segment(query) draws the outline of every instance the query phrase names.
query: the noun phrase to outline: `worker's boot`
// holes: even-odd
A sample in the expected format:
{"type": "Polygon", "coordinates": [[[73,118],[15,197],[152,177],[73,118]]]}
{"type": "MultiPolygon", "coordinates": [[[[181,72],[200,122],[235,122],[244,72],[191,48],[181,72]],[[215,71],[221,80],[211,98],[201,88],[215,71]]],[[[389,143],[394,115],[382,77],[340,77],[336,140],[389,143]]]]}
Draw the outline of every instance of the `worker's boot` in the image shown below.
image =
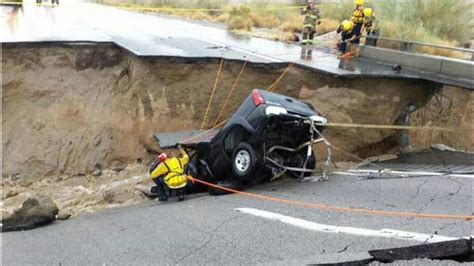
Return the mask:
{"type": "Polygon", "coordinates": [[[165,190],[162,186],[156,186],[156,190],[158,197],[158,199],[160,202],[164,202],[168,200],[168,196],[165,190]]]}
{"type": "Polygon", "coordinates": [[[185,189],[183,189],[185,188],[181,189],[177,192],[178,194],[178,199],[179,201],[183,201],[185,197],[185,189]]]}

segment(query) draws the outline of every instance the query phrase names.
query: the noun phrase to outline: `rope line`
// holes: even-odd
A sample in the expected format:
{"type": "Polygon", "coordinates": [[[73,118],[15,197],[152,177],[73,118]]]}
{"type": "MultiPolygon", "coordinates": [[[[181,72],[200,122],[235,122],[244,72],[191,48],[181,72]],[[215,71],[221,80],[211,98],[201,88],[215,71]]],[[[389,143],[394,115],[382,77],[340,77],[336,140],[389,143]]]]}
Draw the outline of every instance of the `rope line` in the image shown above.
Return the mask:
{"type": "Polygon", "coordinates": [[[452,220],[457,220],[470,221],[474,219],[474,215],[462,215],[440,214],[425,214],[410,212],[383,211],[381,210],[373,210],[361,208],[342,207],[315,203],[310,203],[299,201],[280,198],[241,191],[227,188],[192,177],[188,177],[194,182],[202,184],[206,186],[225,191],[248,197],[261,200],[296,206],[305,208],[316,209],[339,212],[346,212],[380,216],[393,217],[401,217],[420,218],[429,219],[452,220]]]}
{"type": "Polygon", "coordinates": [[[378,129],[387,129],[410,130],[420,130],[443,131],[454,132],[461,131],[474,131],[474,128],[451,128],[435,127],[413,126],[390,125],[365,124],[360,124],[338,123],[326,123],[324,124],[317,124],[318,126],[331,127],[354,128],[378,129]]]}
{"type": "Polygon", "coordinates": [[[213,87],[209,100],[207,108],[205,113],[203,119],[200,129],[200,130],[204,130],[203,129],[206,124],[208,118],[210,107],[211,107],[214,96],[221,73],[224,60],[223,58],[222,58],[220,63],[215,81],[213,87]]]}
{"type": "MultiPolygon", "coordinates": [[[[220,123],[215,125],[211,128],[207,130],[206,130],[199,134],[182,141],[182,143],[188,142],[196,139],[208,133],[213,130],[218,128],[226,123],[229,119],[226,119],[220,123]]],[[[268,91],[284,77],[294,64],[295,63],[290,63],[284,72],[275,81],[267,90],[268,91]]],[[[208,112],[210,108],[210,104],[209,105],[205,115],[205,119],[207,119],[208,112]]],[[[221,65],[219,68],[218,76],[216,79],[216,83],[219,76],[219,73],[221,69],[221,65]]],[[[199,130],[203,130],[203,126],[201,124],[201,129],[199,130]]],[[[240,74],[239,72],[239,76],[243,71],[243,67],[240,74]]],[[[211,98],[209,102],[210,103],[212,103],[211,98]]],[[[222,65],[223,60],[222,58],[221,63],[222,65]]],[[[248,63],[246,62],[245,62],[244,66],[248,63]]],[[[212,94],[211,97],[213,97],[212,94]]]]}
{"type": "MultiPolygon", "coordinates": [[[[134,7],[130,6],[118,5],[108,5],[115,7],[127,10],[156,11],[162,11],[185,12],[199,12],[197,11],[206,12],[219,12],[228,11],[231,9],[227,8],[184,8],[162,7],[140,7],[136,6],[134,7]]],[[[264,7],[260,8],[256,7],[250,7],[251,10],[265,10],[269,11],[284,10],[295,10],[303,8],[305,6],[286,6],[282,7],[264,7]]]]}
{"type": "Polygon", "coordinates": [[[225,108],[231,97],[237,85],[244,70],[248,62],[246,61],[245,61],[237,77],[234,82],[232,87],[228,95],[223,104],[217,117],[214,122],[214,127],[216,126],[223,113],[225,108]]]}
{"type": "Polygon", "coordinates": [[[193,136],[187,139],[183,140],[181,144],[185,144],[185,143],[196,139],[219,127],[225,124],[229,119],[227,119],[225,120],[211,128],[200,133],[195,136],[193,136]]]}
{"type": "Polygon", "coordinates": [[[268,91],[274,91],[278,85],[279,85],[281,81],[291,69],[293,67],[294,63],[292,61],[287,67],[285,70],[279,77],[267,90],[268,91]]]}

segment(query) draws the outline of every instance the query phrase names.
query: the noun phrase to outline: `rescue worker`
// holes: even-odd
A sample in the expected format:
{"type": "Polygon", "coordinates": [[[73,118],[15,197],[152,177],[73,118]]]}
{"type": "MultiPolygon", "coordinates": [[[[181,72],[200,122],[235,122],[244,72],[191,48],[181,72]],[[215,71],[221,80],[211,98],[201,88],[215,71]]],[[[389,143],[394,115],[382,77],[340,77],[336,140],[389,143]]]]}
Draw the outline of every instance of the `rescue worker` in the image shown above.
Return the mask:
{"type": "Polygon", "coordinates": [[[373,38],[367,38],[366,41],[366,45],[375,46],[377,46],[378,39],[376,39],[380,34],[380,32],[377,21],[372,9],[370,8],[365,8],[363,12],[364,14],[364,28],[368,37],[375,37],[373,38]]]}
{"type": "Polygon", "coordinates": [[[311,57],[312,50],[310,49],[308,50],[305,46],[313,45],[313,41],[316,31],[316,27],[320,22],[320,10],[315,5],[315,0],[308,0],[308,5],[303,8],[301,12],[304,17],[304,22],[302,32],[303,33],[302,38],[302,43],[303,47],[302,52],[302,57],[306,57],[306,53],[308,52],[308,56],[311,57]]]}
{"type": "Polygon", "coordinates": [[[344,55],[350,51],[348,48],[348,43],[352,43],[356,40],[356,36],[354,30],[354,24],[353,22],[348,20],[344,20],[340,25],[338,29],[337,28],[337,33],[340,34],[340,39],[338,45],[338,47],[340,55],[344,55]]]}
{"type": "Polygon", "coordinates": [[[356,7],[354,11],[352,12],[352,16],[351,20],[354,24],[354,31],[357,37],[354,41],[353,43],[359,44],[360,42],[360,38],[362,34],[364,25],[364,14],[363,10],[364,0],[355,0],[356,7]]]}
{"type": "Polygon", "coordinates": [[[178,159],[177,157],[169,158],[166,153],[159,154],[159,162],[155,163],[150,170],[150,176],[153,181],[157,186],[151,189],[153,193],[155,188],[158,195],[159,201],[168,201],[168,195],[171,190],[176,190],[177,192],[179,201],[184,201],[185,189],[188,184],[188,177],[185,173],[185,168],[189,161],[189,157],[185,150],[180,149],[181,156],[178,159]]]}

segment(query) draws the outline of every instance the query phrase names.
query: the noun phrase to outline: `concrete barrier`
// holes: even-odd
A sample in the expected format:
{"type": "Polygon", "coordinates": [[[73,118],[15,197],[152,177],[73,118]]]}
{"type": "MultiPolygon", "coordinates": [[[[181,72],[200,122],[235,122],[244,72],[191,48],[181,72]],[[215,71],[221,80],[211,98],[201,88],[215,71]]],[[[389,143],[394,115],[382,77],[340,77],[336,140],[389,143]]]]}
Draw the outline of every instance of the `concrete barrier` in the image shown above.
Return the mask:
{"type": "Polygon", "coordinates": [[[433,73],[440,74],[452,77],[456,77],[468,79],[473,79],[474,69],[474,62],[467,61],[437,56],[433,56],[424,54],[419,54],[401,51],[368,46],[361,46],[360,53],[360,57],[361,57],[392,64],[398,64],[404,67],[411,68],[433,73]]]}
{"type": "Polygon", "coordinates": [[[473,79],[474,77],[474,62],[470,62],[456,59],[446,58],[447,59],[443,59],[441,70],[441,74],[449,76],[461,77],[462,78],[473,79]]]}

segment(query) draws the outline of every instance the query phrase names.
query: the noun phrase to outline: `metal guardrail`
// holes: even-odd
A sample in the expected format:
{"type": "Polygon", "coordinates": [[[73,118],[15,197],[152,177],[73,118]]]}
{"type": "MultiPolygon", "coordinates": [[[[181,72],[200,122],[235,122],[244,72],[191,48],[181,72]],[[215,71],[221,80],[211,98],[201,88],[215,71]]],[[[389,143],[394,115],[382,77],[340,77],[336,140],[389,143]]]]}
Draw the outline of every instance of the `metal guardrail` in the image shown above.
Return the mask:
{"type": "Polygon", "coordinates": [[[374,39],[386,41],[399,43],[400,45],[400,50],[409,52],[415,50],[415,46],[419,46],[432,47],[432,48],[448,50],[471,54],[471,61],[474,61],[474,49],[471,49],[456,47],[439,45],[426,43],[419,42],[415,41],[411,41],[398,39],[381,37],[367,36],[363,36],[370,39],[374,39]]]}

